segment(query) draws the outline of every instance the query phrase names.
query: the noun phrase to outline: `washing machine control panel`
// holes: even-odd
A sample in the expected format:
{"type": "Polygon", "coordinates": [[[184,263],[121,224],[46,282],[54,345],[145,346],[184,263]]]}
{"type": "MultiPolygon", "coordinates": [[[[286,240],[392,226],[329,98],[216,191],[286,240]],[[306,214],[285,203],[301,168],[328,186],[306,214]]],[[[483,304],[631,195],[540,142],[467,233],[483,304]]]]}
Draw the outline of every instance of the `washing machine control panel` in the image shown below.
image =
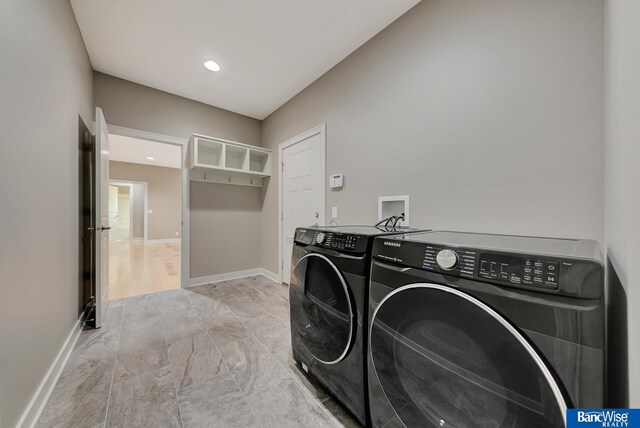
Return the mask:
{"type": "Polygon", "coordinates": [[[335,233],[326,233],[320,232],[318,234],[318,238],[322,235],[324,239],[316,239],[317,244],[319,244],[324,247],[339,250],[356,250],[358,242],[359,237],[356,235],[351,235],[335,233]]]}
{"type": "Polygon", "coordinates": [[[300,229],[296,230],[295,242],[308,245],[315,245],[324,248],[349,252],[365,252],[367,247],[367,242],[368,238],[366,236],[328,232],[323,232],[315,230],[305,229],[300,229]]]}
{"type": "Polygon", "coordinates": [[[490,253],[482,253],[480,256],[478,275],[483,278],[515,285],[523,285],[543,287],[555,289],[558,288],[559,276],[559,262],[545,258],[531,257],[523,257],[490,253]]]}

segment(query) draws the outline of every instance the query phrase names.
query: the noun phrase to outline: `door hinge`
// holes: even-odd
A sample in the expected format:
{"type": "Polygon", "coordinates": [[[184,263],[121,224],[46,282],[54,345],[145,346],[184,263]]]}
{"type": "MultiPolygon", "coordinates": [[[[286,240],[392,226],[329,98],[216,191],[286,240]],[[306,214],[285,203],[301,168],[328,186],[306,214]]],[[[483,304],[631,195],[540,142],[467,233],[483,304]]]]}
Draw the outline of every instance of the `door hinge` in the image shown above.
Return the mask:
{"type": "Polygon", "coordinates": [[[281,162],[281,171],[284,171],[284,162],[281,162]]]}

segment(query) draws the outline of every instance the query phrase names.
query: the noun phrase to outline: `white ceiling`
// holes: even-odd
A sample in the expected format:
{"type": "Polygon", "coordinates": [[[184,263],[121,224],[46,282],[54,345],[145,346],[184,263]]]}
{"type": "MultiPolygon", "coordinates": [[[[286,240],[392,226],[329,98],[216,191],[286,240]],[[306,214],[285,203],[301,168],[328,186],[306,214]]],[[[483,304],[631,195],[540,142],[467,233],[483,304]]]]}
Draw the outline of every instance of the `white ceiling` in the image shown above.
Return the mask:
{"type": "Polygon", "coordinates": [[[109,139],[109,160],[174,168],[181,168],[181,148],[180,146],[155,142],[110,134],[109,139]],[[154,160],[148,160],[147,156],[154,157],[154,160]]]}
{"type": "Polygon", "coordinates": [[[280,0],[71,0],[72,5],[94,69],[112,75],[259,119],[263,119],[420,1],[418,0],[324,0],[320,1],[280,0]],[[203,63],[210,58],[219,63],[222,71],[212,72],[205,69],[203,63]]]}

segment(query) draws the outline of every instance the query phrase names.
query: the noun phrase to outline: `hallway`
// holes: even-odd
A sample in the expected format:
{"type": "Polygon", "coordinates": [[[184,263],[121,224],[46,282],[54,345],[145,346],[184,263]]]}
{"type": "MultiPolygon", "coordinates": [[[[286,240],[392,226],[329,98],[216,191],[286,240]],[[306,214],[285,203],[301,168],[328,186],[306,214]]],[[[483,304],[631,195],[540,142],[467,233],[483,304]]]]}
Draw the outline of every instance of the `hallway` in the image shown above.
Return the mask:
{"type": "Polygon", "coordinates": [[[111,240],[109,251],[109,299],[113,300],[150,293],[180,288],[181,256],[181,242],[159,243],[147,242],[140,240],[111,240]]]}

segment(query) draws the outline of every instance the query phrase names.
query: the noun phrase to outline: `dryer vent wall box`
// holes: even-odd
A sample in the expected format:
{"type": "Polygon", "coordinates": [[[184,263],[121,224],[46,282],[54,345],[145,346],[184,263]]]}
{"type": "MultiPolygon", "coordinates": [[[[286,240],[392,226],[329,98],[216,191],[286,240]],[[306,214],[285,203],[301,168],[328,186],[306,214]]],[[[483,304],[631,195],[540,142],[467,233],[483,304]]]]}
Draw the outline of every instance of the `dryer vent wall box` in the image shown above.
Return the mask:
{"type": "Polygon", "coordinates": [[[343,174],[335,174],[337,175],[332,175],[330,176],[330,180],[329,187],[332,189],[338,188],[342,188],[343,186],[343,174]]]}

